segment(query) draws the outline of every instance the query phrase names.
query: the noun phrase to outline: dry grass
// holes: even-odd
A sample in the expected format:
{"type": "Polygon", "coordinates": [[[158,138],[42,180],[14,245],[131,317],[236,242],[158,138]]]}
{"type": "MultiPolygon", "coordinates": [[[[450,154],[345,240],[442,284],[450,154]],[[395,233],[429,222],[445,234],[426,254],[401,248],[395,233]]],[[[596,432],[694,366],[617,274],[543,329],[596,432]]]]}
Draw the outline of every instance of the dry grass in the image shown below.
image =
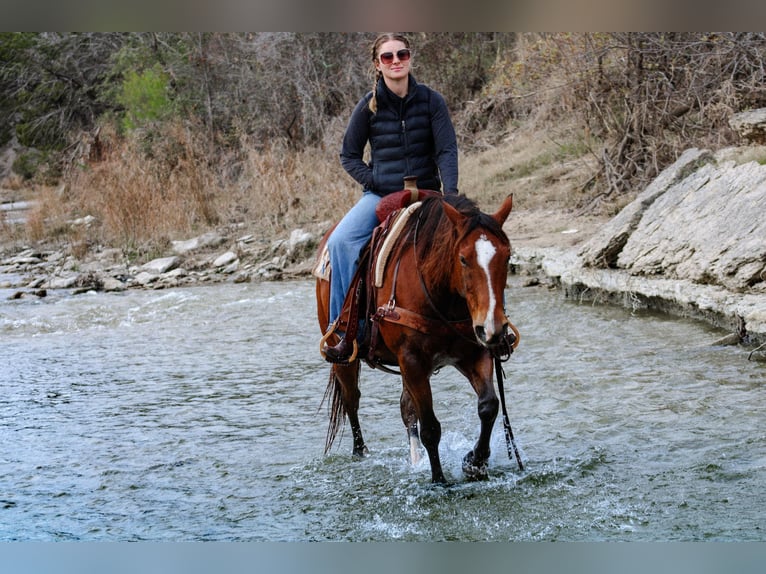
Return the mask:
{"type": "MultiPolygon", "coordinates": [[[[265,146],[242,140],[237,149],[246,150],[235,157],[212,152],[206,139],[190,129],[176,124],[159,135],[127,138],[101,131],[98,156],[90,155],[60,190],[49,189],[36,191],[37,206],[30,212],[25,231],[28,240],[65,242],[77,256],[96,246],[120,247],[131,261],[163,254],[171,240],[188,238],[214,228],[226,228],[267,238],[281,236],[298,227],[322,223],[325,227],[345,213],[358,198],[361,189],[343,170],[338,159],[339,141],[327,142],[322,149],[291,151],[280,145],[265,146]],[[87,216],[94,218],[89,225],[72,223],[87,216]]],[[[585,137],[574,128],[558,125],[541,130],[517,129],[502,142],[461,156],[460,191],[477,201],[486,211],[494,210],[508,193],[515,193],[515,210],[571,210],[587,198],[587,183],[594,170],[594,160],[585,137]]]]}
{"type": "Polygon", "coordinates": [[[497,206],[507,194],[514,193],[514,209],[574,209],[587,197],[587,185],[595,169],[595,157],[590,153],[583,135],[578,134],[574,128],[563,129],[559,127],[542,130],[520,130],[511,134],[499,145],[461,158],[461,191],[476,199],[484,209],[489,210],[497,206]]]}
{"type": "Polygon", "coordinates": [[[6,240],[23,238],[28,241],[64,243],[78,256],[96,245],[121,248],[131,260],[154,256],[166,249],[171,240],[186,238],[217,227],[239,228],[246,232],[272,237],[299,226],[336,219],[350,207],[359,195],[359,187],[341,168],[337,153],[314,149],[296,152],[279,145],[268,147],[248,145],[244,157],[228,158],[212,149],[202,133],[174,124],[159,134],[137,134],[126,139],[107,129],[99,133],[98,154],[93,154],[93,145],[86,145],[79,165],[59,190],[38,188],[29,193],[36,205],[28,212],[25,228],[2,224],[0,234],[6,240]],[[85,217],[92,220],[86,225],[81,223],[85,217]]]}
{"type": "Polygon", "coordinates": [[[360,188],[345,172],[340,166],[337,152],[315,149],[296,152],[277,147],[266,149],[249,149],[244,164],[244,174],[220,202],[229,222],[244,224],[264,233],[273,233],[315,222],[334,220],[350,208],[360,195],[360,188]]]}
{"type": "Polygon", "coordinates": [[[206,227],[217,222],[213,190],[216,172],[209,164],[205,147],[191,132],[180,126],[171,126],[170,131],[161,138],[150,140],[139,135],[124,141],[114,136],[106,137],[105,153],[99,161],[91,162],[70,180],[66,199],[76,217],[90,215],[96,218],[93,239],[108,244],[117,244],[123,247],[136,247],[147,242],[160,244],[170,239],[174,234],[191,232],[196,226],[206,227]]]}

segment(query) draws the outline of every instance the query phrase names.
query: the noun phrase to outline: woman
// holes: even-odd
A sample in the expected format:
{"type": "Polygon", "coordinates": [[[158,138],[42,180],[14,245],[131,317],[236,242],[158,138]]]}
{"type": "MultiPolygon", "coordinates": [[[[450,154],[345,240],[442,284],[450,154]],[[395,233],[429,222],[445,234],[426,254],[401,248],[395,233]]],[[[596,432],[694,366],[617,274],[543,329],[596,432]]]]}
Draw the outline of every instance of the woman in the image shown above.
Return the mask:
{"type": "MultiPolygon", "coordinates": [[[[358,259],[378,222],[374,209],[383,196],[404,189],[404,176],[416,176],[418,188],[458,194],[458,153],[455,133],[443,95],[424,85],[418,84],[410,72],[412,54],[408,39],[400,34],[383,34],[376,39],[372,47],[372,61],[375,79],[372,90],[361,99],[354,109],[344,136],[340,157],[342,166],[363,188],[362,197],[342,219],[327,241],[331,265],[330,308],[330,329],[340,315],[346,294],[358,265],[358,259]],[[369,142],[371,151],[369,164],[364,161],[364,149],[369,142]]],[[[351,354],[354,343],[343,338],[336,346],[323,348],[329,362],[344,362],[351,354]]]]}

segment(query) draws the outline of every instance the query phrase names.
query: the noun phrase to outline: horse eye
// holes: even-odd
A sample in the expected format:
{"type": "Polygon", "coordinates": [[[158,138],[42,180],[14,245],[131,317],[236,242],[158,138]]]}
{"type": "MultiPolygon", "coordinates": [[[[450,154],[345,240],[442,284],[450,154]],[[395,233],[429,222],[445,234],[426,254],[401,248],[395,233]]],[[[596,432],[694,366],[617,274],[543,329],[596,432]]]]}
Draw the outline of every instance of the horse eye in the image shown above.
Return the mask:
{"type": "Polygon", "coordinates": [[[468,266],[468,263],[465,257],[461,255],[459,258],[461,265],[464,267],[468,266]]]}

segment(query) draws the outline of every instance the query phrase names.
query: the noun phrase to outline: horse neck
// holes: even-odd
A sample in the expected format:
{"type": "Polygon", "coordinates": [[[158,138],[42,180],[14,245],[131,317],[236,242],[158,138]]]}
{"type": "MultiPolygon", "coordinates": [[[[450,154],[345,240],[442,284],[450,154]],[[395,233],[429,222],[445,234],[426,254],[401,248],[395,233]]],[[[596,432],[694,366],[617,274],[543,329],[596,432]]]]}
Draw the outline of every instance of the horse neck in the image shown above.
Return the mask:
{"type": "Polygon", "coordinates": [[[427,243],[428,247],[421,248],[417,243],[424,242],[426,238],[415,236],[412,245],[415,261],[415,269],[425,297],[431,304],[450,319],[464,319],[467,312],[467,303],[465,298],[460,292],[461,285],[457,282],[454,272],[453,262],[457,245],[456,239],[447,228],[437,227],[435,235],[429,238],[427,243]]]}

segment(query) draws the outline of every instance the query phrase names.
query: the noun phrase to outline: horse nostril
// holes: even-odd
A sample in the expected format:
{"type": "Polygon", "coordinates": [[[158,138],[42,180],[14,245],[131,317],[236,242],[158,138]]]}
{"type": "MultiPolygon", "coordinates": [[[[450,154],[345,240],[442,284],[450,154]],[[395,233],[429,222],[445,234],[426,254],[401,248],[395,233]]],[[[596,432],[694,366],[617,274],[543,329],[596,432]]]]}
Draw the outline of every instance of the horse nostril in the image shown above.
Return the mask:
{"type": "Polygon", "coordinates": [[[476,336],[478,340],[483,342],[486,341],[486,334],[485,330],[483,326],[475,326],[474,329],[476,336]]]}

